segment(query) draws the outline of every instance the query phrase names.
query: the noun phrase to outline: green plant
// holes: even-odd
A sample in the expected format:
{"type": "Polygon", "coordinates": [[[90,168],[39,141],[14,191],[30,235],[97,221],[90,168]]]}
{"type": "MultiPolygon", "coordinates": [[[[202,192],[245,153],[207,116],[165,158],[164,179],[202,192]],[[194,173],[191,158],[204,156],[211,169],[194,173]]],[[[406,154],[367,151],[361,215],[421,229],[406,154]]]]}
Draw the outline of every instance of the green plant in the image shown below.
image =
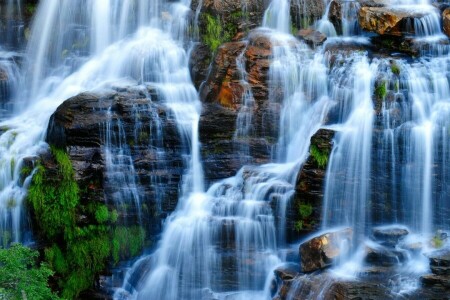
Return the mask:
{"type": "Polygon", "coordinates": [[[396,63],[392,63],[391,65],[391,69],[392,73],[398,76],[400,75],[400,68],[396,63]]]}
{"type": "Polygon", "coordinates": [[[375,94],[378,99],[384,99],[387,95],[387,85],[386,81],[381,81],[377,86],[375,90],[375,94]]]}
{"type": "Polygon", "coordinates": [[[297,232],[301,232],[299,231],[303,230],[303,221],[299,220],[301,221],[296,221],[294,225],[294,230],[297,232]]]}
{"type": "Polygon", "coordinates": [[[302,219],[308,218],[308,217],[312,215],[313,211],[313,208],[311,204],[300,204],[299,207],[299,213],[302,219]]]}
{"type": "Polygon", "coordinates": [[[432,244],[433,244],[435,248],[439,249],[443,247],[444,243],[443,240],[436,236],[434,236],[432,240],[432,244]]]}
{"type": "Polygon", "coordinates": [[[7,299],[16,300],[24,299],[43,300],[60,299],[50,290],[48,283],[48,278],[54,274],[44,262],[39,267],[36,263],[39,253],[19,244],[15,244],[8,249],[0,249],[0,299],[7,299]]]}
{"type": "Polygon", "coordinates": [[[325,169],[327,165],[328,161],[329,154],[327,150],[322,150],[318,148],[319,147],[315,145],[311,145],[310,149],[310,153],[312,157],[317,164],[318,167],[322,169],[325,169]]]}

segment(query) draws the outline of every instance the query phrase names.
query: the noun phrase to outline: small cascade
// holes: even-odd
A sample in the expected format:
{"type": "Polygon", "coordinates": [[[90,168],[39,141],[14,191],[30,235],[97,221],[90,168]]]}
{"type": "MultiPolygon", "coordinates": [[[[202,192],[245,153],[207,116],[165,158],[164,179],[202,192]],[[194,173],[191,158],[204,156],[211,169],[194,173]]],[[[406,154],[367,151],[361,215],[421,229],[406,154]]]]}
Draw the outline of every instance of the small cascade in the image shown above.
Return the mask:
{"type": "Polygon", "coordinates": [[[374,73],[377,64],[371,65],[367,60],[366,55],[359,55],[355,54],[345,61],[341,70],[337,68],[332,69],[336,74],[335,80],[342,81],[342,86],[338,85],[332,98],[342,102],[344,106],[341,110],[345,113],[342,117],[342,128],[337,128],[336,144],[330,156],[330,162],[328,166],[325,192],[323,225],[326,229],[332,226],[349,226],[357,230],[359,235],[365,234],[365,227],[370,225],[370,221],[367,217],[367,202],[370,192],[370,168],[373,122],[372,88],[374,80],[374,73]],[[345,99],[340,99],[341,94],[345,99]]]}
{"type": "Polygon", "coordinates": [[[334,25],[333,25],[329,19],[329,14],[332,3],[332,1],[331,1],[327,4],[325,12],[321,19],[317,22],[316,26],[317,30],[324,34],[328,37],[335,37],[337,36],[337,32],[334,25]]]}

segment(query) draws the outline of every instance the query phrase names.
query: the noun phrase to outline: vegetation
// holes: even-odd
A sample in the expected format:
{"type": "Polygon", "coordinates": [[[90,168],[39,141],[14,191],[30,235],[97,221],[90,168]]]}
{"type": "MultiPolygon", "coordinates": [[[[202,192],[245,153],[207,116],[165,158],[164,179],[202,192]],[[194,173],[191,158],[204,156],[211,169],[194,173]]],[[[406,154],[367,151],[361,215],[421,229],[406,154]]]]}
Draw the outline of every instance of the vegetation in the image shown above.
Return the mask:
{"type": "Polygon", "coordinates": [[[61,296],[66,299],[74,299],[83,291],[91,287],[97,278],[98,273],[104,270],[112,257],[116,263],[119,258],[125,259],[138,254],[143,249],[145,233],[143,229],[120,227],[114,225],[119,217],[116,210],[111,211],[104,205],[100,203],[81,203],[82,194],[74,177],[74,172],[69,157],[65,151],[52,147],[51,151],[57,165],[57,174],[52,174],[52,170],[46,170],[42,164],[38,164],[37,169],[33,177],[28,196],[29,202],[32,206],[40,231],[41,237],[50,244],[45,250],[45,259],[49,266],[55,273],[54,278],[61,290],[61,296]]]}
{"type": "Polygon", "coordinates": [[[44,300],[59,299],[51,290],[48,284],[48,278],[54,274],[44,262],[38,266],[36,262],[38,257],[38,252],[30,249],[19,244],[15,244],[8,249],[0,249],[0,299],[8,299],[15,300],[23,299],[44,300]]]}
{"type": "Polygon", "coordinates": [[[312,215],[313,211],[313,208],[311,204],[300,204],[298,209],[298,213],[300,217],[300,220],[296,221],[294,227],[294,229],[298,232],[299,232],[304,229],[304,225],[306,224],[308,218],[312,215]]]}
{"type": "Polygon", "coordinates": [[[437,236],[434,236],[432,240],[432,245],[437,249],[439,249],[443,247],[444,243],[442,239],[437,236]]]}
{"type": "Polygon", "coordinates": [[[396,63],[392,63],[391,66],[391,72],[396,75],[399,76],[400,74],[400,68],[396,63]]]}
{"type": "Polygon", "coordinates": [[[377,85],[375,90],[375,94],[378,99],[384,99],[387,95],[387,85],[386,81],[382,81],[377,85]]]}
{"type": "Polygon", "coordinates": [[[215,17],[210,14],[206,13],[202,16],[206,27],[205,33],[201,35],[204,42],[210,49],[212,53],[215,53],[219,47],[223,44],[232,40],[234,36],[238,33],[238,29],[237,25],[240,20],[246,18],[246,16],[242,11],[238,11],[233,13],[229,15],[229,21],[228,19],[224,26],[219,16],[215,17]]]}
{"type": "Polygon", "coordinates": [[[312,145],[310,148],[310,153],[312,157],[316,163],[319,168],[324,169],[326,168],[328,161],[329,156],[329,152],[327,150],[323,150],[319,149],[316,145],[312,145]]]}

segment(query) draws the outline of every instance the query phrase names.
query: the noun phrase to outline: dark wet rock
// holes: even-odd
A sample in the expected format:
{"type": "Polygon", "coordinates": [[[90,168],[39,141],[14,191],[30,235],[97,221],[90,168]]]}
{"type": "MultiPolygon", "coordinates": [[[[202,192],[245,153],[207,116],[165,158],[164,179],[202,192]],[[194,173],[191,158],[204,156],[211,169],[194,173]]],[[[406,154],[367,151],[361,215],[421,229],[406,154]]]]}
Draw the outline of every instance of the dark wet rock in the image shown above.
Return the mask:
{"type": "Polygon", "coordinates": [[[327,38],[324,34],[318,31],[311,29],[302,29],[297,33],[297,37],[298,37],[303,40],[309,45],[314,47],[322,45],[326,40],[327,38]]]}
{"type": "Polygon", "coordinates": [[[212,58],[210,49],[205,45],[201,43],[197,43],[192,49],[190,55],[189,67],[191,74],[192,80],[196,88],[199,89],[201,85],[206,79],[208,75],[209,68],[210,62],[212,58]]]}
{"type": "Polygon", "coordinates": [[[283,281],[295,279],[294,278],[299,275],[300,266],[298,264],[290,263],[289,264],[285,264],[277,268],[274,272],[277,278],[278,278],[283,281]]]}
{"type": "MultiPolygon", "coordinates": [[[[137,192],[141,200],[142,220],[148,227],[152,233],[158,233],[160,229],[161,219],[174,210],[178,200],[178,184],[183,173],[183,161],[182,154],[184,150],[174,119],[169,110],[164,105],[159,103],[153,89],[145,91],[138,88],[124,88],[105,92],[100,94],[84,93],[67,100],[60,106],[52,116],[48,128],[46,141],[51,145],[66,149],[69,155],[75,171],[75,178],[81,187],[87,187],[90,192],[86,201],[95,201],[104,202],[110,198],[109,204],[113,204],[111,200],[120,192],[114,182],[109,182],[106,176],[106,159],[105,155],[106,137],[106,125],[110,122],[112,136],[118,137],[120,129],[132,160],[136,174],[137,192]],[[153,122],[160,122],[162,130],[162,139],[149,128],[156,128],[153,122]],[[158,155],[158,151],[165,151],[164,159],[158,155]],[[153,94],[152,99],[145,98],[147,93],[153,94]],[[158,182],[153,182],[151,178],[158,178],[158,182]],[[164,189],[164,194],[160,194],[159,189],[164,189]],[[122,126],[122,130],[118,126],[118,121],[122,126]],[[160,200],[157,195],[161,196],[160,200]]],[[[137,210],[131,202],[126,210],[127,222],[137,222],[137,210]]],[[[121,168],[126,172],[127,168],[121,168]]]]}
{"type": "Polygon", "coordinates": [[[353,241],[353,230],[349,228],[341,230],[327,233],[311,239],[300,245],[299,252],[300,250],[301,268],[302,272],[308,273],[331,266],[338,258],[346,254],[349,250],[353,241]]]}
{"type": "Polygon", "coordinates": [[[432,266],[445,267],[450,267],[450,250],[445,249],[443,250],[438,250],[427,254],[426,256],[429,258],[431,267],[432,266]]]}
{"type": "Polygon", "coordinates": [[[407,253],[402,251],[398,251],[386,248],[382,246],[377,246],[372,247],[370,246],[366,246],[365,251],[366,251],[365,262],[371,265],[380,266],[393,266],[398,265],[406,261],[407,257],[407,253]]]}
{"type": "Polygon", "coordinates": [[[385,228],[381,227],[379,228],[374,228],[373,231],[373,235],[376,240],[381,241],[384,245],[393,247],[397,245],[397,244],[409,234],[408,230],[402,227],[393,227],[385,228]]]}
{"type": "MultiPolygon", "coordinates": [[[[306,235],[319,229],[322,218],[322,206],[324,195],[327,162],[323,165],[319,165],[315,157],[310,155],[304,164],[297,177],[294,200],[291,204],[292,208],[286,218],[288,233],[288,240],[294,240],[300,234],[306,235]],[[312,207],[312,211],[311,215],[306,217],[299,215],[299,211],[300,205],[307,205],[312,207]],[[302,227],[300,231],[295,230],[296,223],[302,221],[302,227]]],[[[331,130],[321,129],[311,138],[311,147],[325,155],[330,154],[333,146],[333,139],[335,132],[331,130]]]]}
{"type": "Polygon", "coordinates": [[[430,275],[425,275],[421,277],[422,284],[425,286],[430,287],[437,288],[441,288],[448,291],[450,290],[450,277],[448,276],[443,276],[432,274],[428,274],[430,275]]]}
{"type": "Polygon", "coordinates": [[[326,7],[323,1],[309,0],[292,0],[291,3],[291,13],[292,21],[293,25],[297,28],[303,28],[307,25],[311,25],[322,17],[325,12],[326,7]]]}

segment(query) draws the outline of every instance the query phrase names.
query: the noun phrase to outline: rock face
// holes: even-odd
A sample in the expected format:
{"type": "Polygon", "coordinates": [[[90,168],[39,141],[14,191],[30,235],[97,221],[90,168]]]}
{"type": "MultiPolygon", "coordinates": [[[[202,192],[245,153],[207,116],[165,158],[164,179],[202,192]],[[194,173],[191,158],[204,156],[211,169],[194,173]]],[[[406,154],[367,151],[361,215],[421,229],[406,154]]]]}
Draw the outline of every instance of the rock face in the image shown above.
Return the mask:
{"type": "Polygon", "coordinates": [[[304,28],[314,23],[314,21],[318,20],[322,17],[325,12],[326,7],[325,6],[324,1],[308,0],[291,0],[291,14],[293,25],[297,28],[304,28]]]}
{"type": "Polygon", "coordinates": [[[448,249],[443,250],[435,251],[427,255],[430,261],[430,267],[433,274],[424,275],[421,278],[423,286],[430,288],[435,291],[438,291],[444,294],[450,294],[450,250],[448,249]]]}
{"type": "Polygon", "coordinates": [[[143,212],[140,221],[137,217],[137,209],[133,203],[127,204],[127,222],[144,222],[154,234],[159,232],[161,219],[175,208],[178,197],[178,184],[182,174],[183,166],[182,154],[184,150],[174,121],[166,107],[158,102],[156,94],[152,90],[146,91],[153,95],[151,99],[146,98],[142,90],[129,89],[120,91],[112,91],[101,94],[82,94],[65,101],[51,117],[46,141],[51,145],[67,149],[76,174],[76,179],[81,187],[91,187],[96,196],[90,201],[103,201],[123,197],[122,190],[132,183],[136,186],[136,193],[140,200],[143,212]],[[119,186],[114,173],[119,172],[124,175],[124,186],[119,186]],[[130,166],[121,162],[130,159],[136,176],[131,179],[130,166]],[[109,148],[114,166],[108,170],[107,148],[109,148]],[[155,128],[159,123],[163,132],[156,132],[155,128]],[[122,152],[117,152],[118,143],[122,143],[122,152]],[[164,156],[159,155],[157,151],[164,151],[164,156]],[[112,137],[109,146],[107,135],[112,137]],[[152,178],[159,178],[155,182],[152,178]]]}
{"type": "MultiPolygon", "coordinates": [[[[311,154],[304,164],[297,177],[297,181],[295,189],[295,195],[291,205],[294,206],[288,211],[287,220],[288,235],[287,236],[288,240],[293,240],[298,239],[299,234],[305,235],[318,230],[321,223],[322,215],[322,208],[325,184],[327,162],[321,166],[311,154]],[[307,216],[299,214],[299,209],[302,205],[312,208],[311,215],[307,216]],[[299,221],[302,224],[301,229],[295,226],[299,221]]],[[[334,131],[321,129],[311,138],[311,153],[313,148],[321,154],[328,156],[331,152],[333,144],[334,131]]]]}
{"type": "Polygon", "coordinates": [[[317,237],[313,238],[306,242],[300,245],[301,271],[307,273],[319,270],[331,266],[336,259],[346,254],[351,246],[353,238],[353,230],[349,228],[343,230],[327,233],[317,237]]]}
{"type": "Polygon", "coordinates": [[[421,11],[413,11],[395,8],[379,7],[362,7],[359,12],[359,16],[358,17],[360,25],[364,30],[374,32],[381,35],[386,35],[401,36],[407,33],[414,33],[414,28],[407,26],[408,20],[424,17],[428,13],[421,11]]]}
{"type": "Polygon", "coordinates": [[[309,45],[314,47],[322,45],[326,40],[327,38],[323,33],[310,29],[301,29],[297,34],[298,37],[303,40],[309,45]]]}
{"type": "Polygon", "coordinates": [[[269,38],[260,31],[254,31],[249,34],[249,41],[230,42],[221,46],[212,64],[207,80],[202,86],[200,93],[204,108],[200,122],[200,140],[202,144],[202,156],[205,162],[204,167],[207,179],[213,180],[233,175],[243,164],[256,163],[260,164],[269,161],[272,147],[276,142],[278,134],[278,123],[280,104],[269,100],[269,71],[272,48],[269,38]],[[246,118],[251,118],[252,128],[246,128],[246,118]]]}

